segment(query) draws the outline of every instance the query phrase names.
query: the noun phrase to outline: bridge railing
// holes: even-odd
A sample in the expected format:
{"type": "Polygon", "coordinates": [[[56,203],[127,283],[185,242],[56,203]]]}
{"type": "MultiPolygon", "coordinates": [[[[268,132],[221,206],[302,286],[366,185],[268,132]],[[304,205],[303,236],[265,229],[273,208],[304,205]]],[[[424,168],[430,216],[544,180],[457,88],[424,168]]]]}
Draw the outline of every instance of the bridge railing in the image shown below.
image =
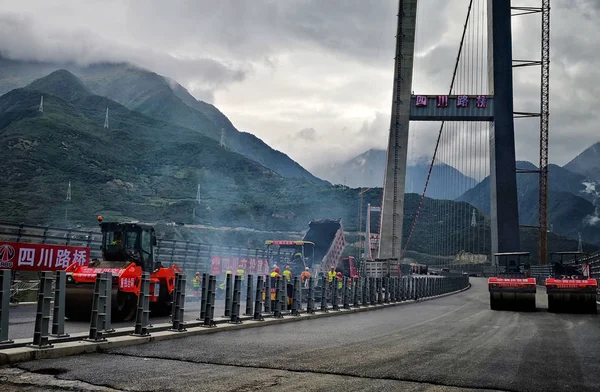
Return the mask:
{"type": "MultiPolygon", "coordinates": [[[[209,273],[211,268],[211,261],[213,256],[219,256],[223,258],[246,258],[265,259],[267,255],[265,249],[257,249],[200,243],[191,241],[183,241],[158,238],[155,253],[156,260],[167,266],[175,264],[187,272],[197,271],[203,273],[209,273]]],[[[102,235],[99,230],[85,230],[21,224],[0,221],[0,240],[16,242],[79,246],[89,247],[92,259],[101,257],[101,243],[102,235]]]]}
{"type": "Polygon", "coordinates": [[[128,335],[147,336],[155,332],[166,331],[181,332],[193,327],[213,327],[223,323],[242,323],[247,320],[262,321],[270,317],[275,319],[303,314],[326,313],[365,307],[380,308],[404,302],[421,300],[458,292],[469,287],[469,278],[465,276],[416,276],[345,279],[329,283],[327,277],[311,278],[304,283],[297,277],[289,281],[284,277],[273,278],[261,275],[246,275],[244,280],[239,276],[227,275],[227,279],[213,275],[203,274],[201,287],[196,287],[190,301],[186,300],[186,275],[176,275],[172,306],[167,302],[161,303],[168,306],[154,308],[171,316],[170,324],[149,323],[150,305],[149,273],[144,273],[140,281],[135,324],[114,329],[108,314],[101,311],[104,307],[111,309],[113,284],[110,272],[97,274],[94,289],[94,299],[87,310],[81,303],[67,311],[65,298],[66,292],[66,276],[65,271],[43,272],[38,288],[36,315],[32,340],[24,339],[11,341],[8,329],[11,309],[8,300],[10,293],[10,270],[0,270],[0,349],[27,346],[34,348],[44,348],[55,343],[83,340],[101,342],[107,337],[128,335]],[[88,317],[89,322],[89,334],[70,330],[65,314],[88,317]],[[184,317],[184,311],[194,313],[193,319],[184,317]],[[197,306],[191,310],[185,310],[186,306],[197,306]],[[50,334],[50,319],[52,330],[50,334]]]}

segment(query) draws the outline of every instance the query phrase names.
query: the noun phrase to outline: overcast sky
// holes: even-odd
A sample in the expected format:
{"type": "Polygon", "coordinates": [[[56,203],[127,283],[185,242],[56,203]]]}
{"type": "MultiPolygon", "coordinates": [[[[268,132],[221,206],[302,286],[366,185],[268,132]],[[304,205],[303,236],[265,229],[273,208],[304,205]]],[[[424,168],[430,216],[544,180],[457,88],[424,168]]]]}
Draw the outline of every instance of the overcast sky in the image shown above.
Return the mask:
{"type": "MultiPolygon", "coordinates": [[[[3,0],[0,6],[0,51],[12,58],[46,60],[67,60],[85,63],[103,60],[129,61],[177,80],[199,99],[213,103],[227,115],[238,129],[255,134],[273,147],[283,151],[309,169],[338,160],[350,158],[370,148],[385,148],[390,120],[397,0],[113,0],[3,0]]],[[[551,162],[563,165],[590,145],[600,140],[598,100],[600,93],[600,0],[553,0],[551,18],[551,162]]],[[[468,0],[421,0],[413,91],[427,93],[443,93],[448,90],[467,7],[468,0]]],[[[539,59],[539,19],[538,15],[514,18],[514,58],[539,59]]],[[[539,103],[539,68],[515,71],[515,110],[535,110],[539,103]]],[[[517,125],[517,158],[537,162],[538,120],[521,120],[517,125]]],[[[419,124],[413,127],[413,154],[431,154],[438,124],[419,124]]]]}

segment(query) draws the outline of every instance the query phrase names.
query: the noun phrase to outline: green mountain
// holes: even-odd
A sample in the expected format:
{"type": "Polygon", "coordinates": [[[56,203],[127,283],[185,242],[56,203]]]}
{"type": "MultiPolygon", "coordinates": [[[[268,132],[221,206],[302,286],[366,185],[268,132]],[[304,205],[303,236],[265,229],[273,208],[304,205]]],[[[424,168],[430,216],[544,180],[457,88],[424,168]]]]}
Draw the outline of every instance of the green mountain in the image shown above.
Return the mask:
{"type": "MultiPolygon", "coordinates": [[[[549,168],[548,217],[553,231],[572,239],[577,239],[580,232],[584,240],[591,243],[600,244],[600,231],[592,224],[597,213],[594,206],[595,196],[591,193],[586,191],[585,177],[579,174],[573,173],[562,167],[550,164],[549,168]]],[[[521,225],[538,225],[538,176],[533,174],[517,174],[517,187],[519,206],[519,217],[521,225]]],[[[481,183],[461,196],[458,200],[468,202],[488,215],[490,211],[489,177],[486,177],[481,183]]],[[[536,166],[528,162],[517,162],[518,169],[537,170],[536,166]]]]}
{"type": "Polygon", "coordinates": [[[92,94],[69,72],[63,70],[52,73],[24,88],[13,90],[0,97],[0,146],[7,171],[0,181],[0,219],[39,224],[58,224],[89,221],[91,217],[101,214],[111,219],[196,223],[214,226],[241,226],[269,230],[302,230],[308,221],[316,217],[341,218],[350,225],[356,225],[359,198],[358,191],[340,187],[317,185],[307,180],[288,179],[238,153],[220,147],[218,142],[195,131],[143,115],[105,97],[92,94]],[[72,186],[72,201],[64,201],[68,182],[72,186]],[[103,127],[107,107],[109,111],[109,129],[103,127]],[[42,94],[44,98],[44,112],[37,111],[42,94]],[[198,183],[201,191],[200,204],[195,200],[198,183]]]}
{"type": "MultiPolygon", "coordinates": [[[[217,141],[198,132],[144,115],[105,97],[94,94],[69,72],[61,70],[33,82],[25,88],[16,89],[0,96],[0,146],[6,170],[0,181],[0,219],[39,225],[70,226],[79,223],[88,227],[98,214],[108,219],[138,220],[148,222],[179,222],[212,226],[248,227],[268,231],[304,231],[312,218],[341,218],[347,231],[357,231],[360,201],[359,190],[341,186],[319,185],[307,180],[286,178],[242,155],[221,147],[217,141]],[[65,201],[67,185],[71,182],[72,200],[65,201]],[[109,111],[109,129],[103,127],[107,107],[109,111]],[[42,94],[44,98],[44,112],[37,111],[42,94]],[[200,183],[200,203],[195,197],[200,183]]],[[[451,215],[435,216],[434,203],[446,203],[467,214],[473,209],[466,203],[427,199],[409,249],[425,253],[434,251],[432,232],[451,219],[451,215]]],[[[448,232],[449,249],[456,251],[475,247],[476,236],[469,236],[470,229],[489,233],[489,220],[480,214],[476,228],[456,227],[448,232]]],[[[405,239],[421,197],[416,194],[407,194],[405,200],[405,239]]],[[[363,205],[380,205],[382,195],[380,187],[364,192],[363,205]]],[[[236,234],[225,238],[244,237],[236,234]]],[[[253,241],[260,243],[260,238],[253,237],[253,241]]]]}
{"type": "Polygon", "coordinates": [[[83,84],[97,94],[111,99],[129,108],[161,121],[168,122],[197,131],[219,142],[222,128],[224,133],[227,147],[271,169],[284,177],[306,179],[317,184],[328,183],[314,176],[285,154],[270,147],[254,135],[238,131],[224,114],[212,105],[195,99],[187,90],[177,83],[158,74],[127,64],[104,63],[81,67],[74,64],[58,64],[16,61],[0,57],[0,94],[19,88],[60,68],[68,70],[79,77],[83,84]]]}

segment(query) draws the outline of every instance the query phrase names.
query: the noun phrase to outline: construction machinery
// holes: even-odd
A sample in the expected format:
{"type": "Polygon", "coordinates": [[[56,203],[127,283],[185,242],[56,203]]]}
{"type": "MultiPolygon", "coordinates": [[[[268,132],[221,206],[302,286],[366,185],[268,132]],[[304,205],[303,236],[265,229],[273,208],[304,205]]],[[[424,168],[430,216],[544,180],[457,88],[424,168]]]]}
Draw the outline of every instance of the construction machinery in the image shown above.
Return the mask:
{"type": "Polygon", "coordinates": [[[315,257],[315,246],[314,242],[304,241],[276,240],[267,240],[265,243],[267,251],[267,257],[271,265],[277,265],[281,269],[280,273],[283,273],[285,267],[289,265],[293,276],[299,276],[306,267],[311,268],[315,257]]]}
{"type": "Polygon", "coordinates": [[[168,316],[171,310],[176,271],[181,273],[181,269],[174,265],[167,269],[154,259],[154,248],[157,244],[154,227],[133,223],[104,222],[100,215],[98,221],[102,232],[101,259],[92,259],[88,266],[82,266],[76,263],[71,264],[66,270],[67,279],[66,284],[66,303],[65,316],[70,319],[89,319],[91,311],[97,273],[112,272],[111,293],[111,316],[114,321],[130,320],[135,316],[143,272],[150,272],[150,309],[155,316],[168,316]]]}
{"type": "Polygon", "coordinates": [[[536,307],[536,279],[530,276],[529,271],[529,252],[514,252],[510,253],[498,253],[494,254],[497,269],[501,269],[503,271],[488,279],[488,287],[490,294],[490,306],[492,310],[516,310],[535,311],[536,307]]]}
{"type": "Polygon", "coordinates": [[[579,260],[589,255],[583,252],[557,252],[550,255],[552,267],[551,277],[548,277],[545,281],[548,303],[548,312],[565,312],[597,314],[597,306],[596,302],[598,285],[597,280],[589,277],[589,268],[585,274],[584,269],[579,260]]]}

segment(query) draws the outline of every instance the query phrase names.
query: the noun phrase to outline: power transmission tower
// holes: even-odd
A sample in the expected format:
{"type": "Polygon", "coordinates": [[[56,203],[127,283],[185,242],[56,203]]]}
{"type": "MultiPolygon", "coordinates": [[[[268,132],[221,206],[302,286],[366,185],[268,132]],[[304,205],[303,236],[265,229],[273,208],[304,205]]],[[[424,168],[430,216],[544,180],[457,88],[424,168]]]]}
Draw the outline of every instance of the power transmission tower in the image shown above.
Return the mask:
{"type": "MultiPolygon", "coordinates": [[[[71,200],[71,183],[69,180],[68,186],[66,198],[66,202],[70,202],[71,200]]],[[[68,207],[69,203],[66,203],[65,208],[65,221],[68,221],[68,207]]]]}
{"type": "Polygon", "coordinates": [[[471,226],[474,227],[476,226],[476,209],[473,209],[472,213],[471,226]]]}
{"type": "Polygon", "coordinates": [[[106,112],[105,120],[104,124],[104,128],[109,128],[109,110],[107,107],[106,112]]]}
{"type": "Polygon", "coordinates": [[[67,193],[66,197],[66,201],[71,201],[71,183],[69,180],[67,193]]]}
{"type": "Polygon", "coordinates": [[[580,232],[578,232],[578,252],[583,252],[583,249],[582,236],[580,232]]]}
{"type": "Polygon", "coordinates": [[[224,128],[221,128],[220,145],[220,146],[224,148],[226,147],[225,138],[224,128]]]}
{"type": "Polygon", "coordinates": [[[41,99],[38,111],[42,113],[43,113],[43,96],[41,96],[41,99]]]}

